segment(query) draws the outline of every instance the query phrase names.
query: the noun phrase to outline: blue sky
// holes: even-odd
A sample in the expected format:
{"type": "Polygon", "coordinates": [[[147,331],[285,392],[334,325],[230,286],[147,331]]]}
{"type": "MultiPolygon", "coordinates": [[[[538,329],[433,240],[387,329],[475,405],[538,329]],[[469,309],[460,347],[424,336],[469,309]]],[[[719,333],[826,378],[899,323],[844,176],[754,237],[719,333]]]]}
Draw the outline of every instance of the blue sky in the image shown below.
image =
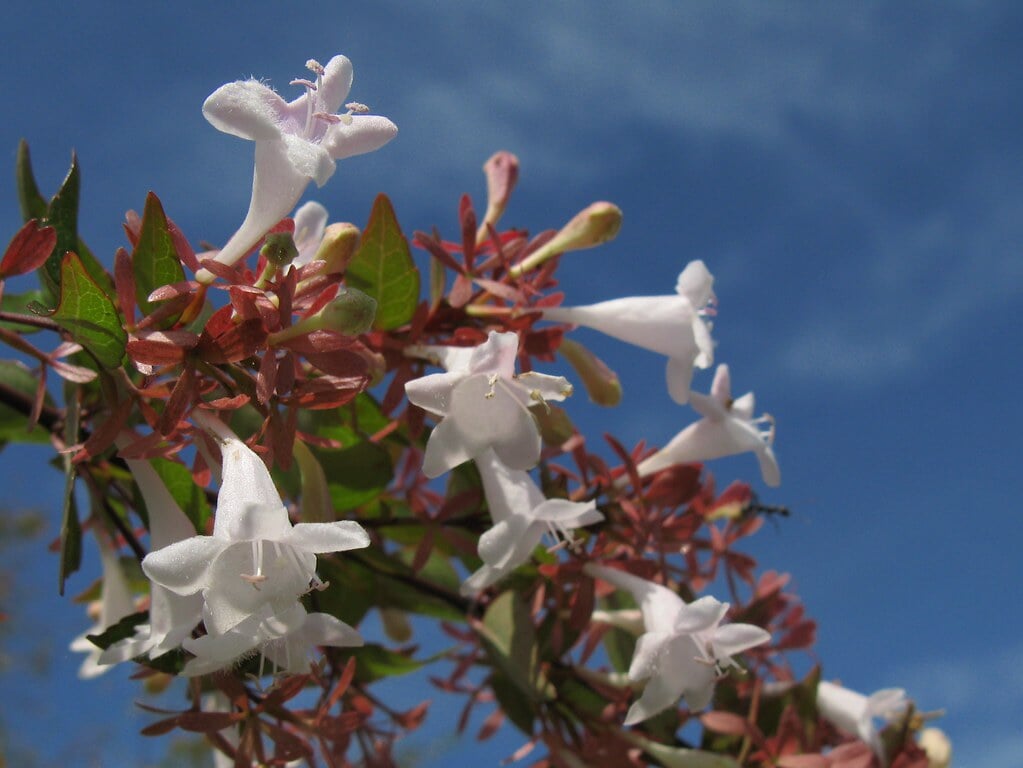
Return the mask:
{"type": "MultiPolygon", "coordinates": [[[[123,240],[120,218],[153,188],[192,241],[224,242],[246,212],[252,147],[213,130],[199,112],[204,97],[222,82],[255,74],[287,93],[305,60],[345,52],[356,65],[353,97],[395,121],[400,136],[381,152],[344,162],[324,190],[309,190],[337,218],[363,223],[376,192],[388,192],[406,229],[453,229],[458,195],[469,191],[483,208],[482,162],[497,148],[514,151],[522,163],[520,186],[504,221],[534,230],[557,226],[594,199],[612,199],[626,214],[615,243],[564,258],[560,277],[572,303],[669,292],[686,261],[701,257],[716,276],[718,360],[730,363],[735,391],[755,390],[760,408],[776,416],[783,486],[760,495],[795,512],[778,530],[766,526],[754,546],[763,567],[789,571],[821,630],[817,651],[828,676],[865,691],[900,684],[926,709],[945,707],[959,766],[1021,766],[1023,697],[1023,625],[1011,597],[1019,581],[1020,414],[1013,388],[1021,377],[1019,318],[1023,310],[1023,53],[1023,6],[1012,2],[958,3],[398,2],[365,3],[246,4],[245,14],[204,4],[36,3],[5,11],[0,174],[10,180],[17,139],[27,137],[44,191],[56,189],[74,146],[83,171],[82,234],[107,261],[123,240]]],[[[57,655],[46,675],[2,672],[6,702],[28,696],[35,719],[67,717],[51,705],[58,692],[87,706],[122,692],[124,721],[89,721],[102,740],[70,728],[41,751],[56,763],[87,765],[86,754],[154,756],[160,746],[135,736],[144,718],[127,703],[127,670],[86,685],[67,679],[78,660],[63,657],[64,642],[85,625],[79,609],[49,596],[57,563],[37,544],[33,553],[16,553],[29,575],[17,614],[57,655]]],[[[694,417],[663,392],[663,360],[591,334],[586,337],[622,375],[626,402],[615,411],[599,411],[578,397],[569,405],[594,439],[603,431],[661,444],[694,417]]],[[[56,508],[55,492],[41,494],[25,463],[8,449],[1,459],[9,499],[56,508]]],[[[18,226],[12,182],[0,183],[0,226],[9,238],[18,226]]],[[[712,465],[722,484],[755,475],[749,456],[712,465]]],[[[511,733],[485,754],[501,758],[521,742],[511,733]]],[[[14,713],[2,716],[8,728],[23,724],[14,713]]]]}

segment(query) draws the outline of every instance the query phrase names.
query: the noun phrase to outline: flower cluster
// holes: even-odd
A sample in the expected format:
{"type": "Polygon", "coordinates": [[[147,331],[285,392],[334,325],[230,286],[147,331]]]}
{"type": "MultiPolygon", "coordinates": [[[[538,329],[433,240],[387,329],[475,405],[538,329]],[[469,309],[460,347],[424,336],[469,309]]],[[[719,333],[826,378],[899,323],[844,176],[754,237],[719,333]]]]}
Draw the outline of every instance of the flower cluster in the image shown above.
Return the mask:
{"type": "Polygon", "coordinates": [[[38,272],[51,317],[4,311],[0,339],[39,366],[8,365],[0,400],[60,446],[69,483],[85,477],[93,504],[84,525],[69,501],[61,530],[61,587],[76,567],[82,529],[96,533],[103,573],[97,623],[71,647],[88,655],[80,671],[85,678],[133,658],[153,675],[192,677],[189,706],[146,730],[200,730],[232,765],[265,764],[393,765],[391,743],[423,721],[429,704],[389,707],[372,688],[378,679],[441,663],[450,673],[429,678],[440,689],[466,698],[463,729],[477,706],[497,705],[479,731],[486,738],[508,720],[549,754],[535,764],[552,768],[598,765],[926,765],[927,754],[947,750],[900,689],[864,696],[795,670],[788,655],[811,648],[816,628],[780,573],[758,570],[741,545],[783,507],[761,504],[749,484],[737,482],[718,494],[705,462],[750,451],[766,486],[780,485],[773,417],[755,415],[753,393],[732,397],[729,366],[718,364],[708,394],[694,390],[694,373],[714,365],[715,278],[701,260],[685,265],[671,295],[611,298],[591,305],[565,306],[555,277],[562,255],[610,242],[621,228],[622,212],[608,201],[593,202],[559,229],[536,235],[499,227],[518,179],[518,158],[501,151],[484,164],[489,199],[481,222],[468,195],[460,199],[455,239],[418,230],[410,242],[431,260],[428,295],[389,198],[379,195],[365,228],[330,220],[325,206],[301,198],[310,180],[321,186],[334,174],[336,161],[378,149],[396,136],[395,124],[346,99],[352,83],[352,63],[337,55],[324,66],[310,59],[302,95],[288,103],[260,80],[227,83],[208,97],[202,111],[215,128],[256,143],[251,203],[239,228],[219,250],[197,254],[153,194],[125,226],[131,248],[118,251],[111,276],[94,259],[57,247],[78,241],[66,193],[45,204],[22,182],[23,209],[33,214],[0,262],[0,279],[38,272]],[[571,334],[580,325],[667,357],[667,395],[699,416],[660,449],[589,443],[572,418],[570,377],[541,373],[562,358],[595,403],[612,407],[624,394],[618,376],[571,334]],[[448,644],[429,652],[410,640],[426,620],[439,620],[448,644]],[[47,352],[7,328],[12,322],[57,333],[61,342],[47,352]],[[47,370],[66,379],[68,395],[61,409],[47,395],[47,370]],[[121,550],[133,552],[146,581],[128,579],[121,550]],[[698,721],[702,736],[690,744],[679,727],[698,721]]]}

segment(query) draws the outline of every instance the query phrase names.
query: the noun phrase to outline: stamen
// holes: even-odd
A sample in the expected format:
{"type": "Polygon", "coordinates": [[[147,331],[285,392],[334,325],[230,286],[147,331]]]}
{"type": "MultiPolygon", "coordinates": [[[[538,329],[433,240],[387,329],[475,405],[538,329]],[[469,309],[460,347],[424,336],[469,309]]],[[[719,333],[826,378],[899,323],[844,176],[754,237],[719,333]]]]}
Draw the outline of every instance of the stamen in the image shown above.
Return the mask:
{"type": "Polygon", "coordinates": [[[496,386],[499,378],[500,378],[498,374],[491,374],[487,380],[490,388],[484,395],[485,399],[494,399],[496,392],[496,386]]]}
{"type": "Polygon", "coordinates": [[[311,91],[316,91],[316,84],[312,81],[302,78],[297,78],[292,80],[289,84],[295,86],[302,86],[306,88],[311,91]]]}
{"type": "Polygon", "coordinates": [[[325,69],[319,62],[314,59],[310,59],[305,64],[306,68],[318,76],[323,76],[325,69]]]}
{"type": "Polygon", "coordinates": [[[551,408],[544,398],[539,390],[532,390],[529,394],[530,399],[543,405],[545,412],[549,414],[551,412],[551,408]]]}
{"type": "MultiPolygon", "coordinates": [[[[321,120],[331,124],[335,124],[347,121],[343,119],[347,116],[321,112],[317,112],[313,114],[313,118],[321,120]]],[[[350,119],[346,122],[350,124],[350,119]]]]}
{"type": "Polygon", "coordinates": [[[350,102],[344,105],[350,114],[360,114],[367,113],[371,110],[367,105],[357,102],[350,102]]]}
{"type": "Polygon", "coordinates": [[[241,578],[251,584],[258,592],[259,588],[259,584],[266,581],[268,577],[262,573],[262,540],[252,540],[251,547],[253,559],[253,574],[240,574],[241,578]]]}

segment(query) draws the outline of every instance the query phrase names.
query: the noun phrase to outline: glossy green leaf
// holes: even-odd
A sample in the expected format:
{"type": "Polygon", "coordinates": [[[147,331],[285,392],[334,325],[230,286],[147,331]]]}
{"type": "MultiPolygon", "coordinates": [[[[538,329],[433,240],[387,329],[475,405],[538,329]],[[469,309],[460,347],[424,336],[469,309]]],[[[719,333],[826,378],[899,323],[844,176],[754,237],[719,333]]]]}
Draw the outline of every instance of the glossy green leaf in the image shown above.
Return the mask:
{"type": "MultiPolygon", "coordinates": [[[[149,192],[146,199],[138,241],[132,255],[132,265],[135,281],[137,305],[145,316],[149,314],[160,304],[148,302],[148,296],[157,288],[182,281],[185,277],[168,227],[166,215],[158,198],[153,192],[149,192]]],[[[168,327],[174,323],[177,317],[167,317],[161,327],[168,327]]]]}
{"type": "Polygon", "coordinates": [[[533,724],[536,712],[532,699],[505,675],[495,671],[491,676],[489,683],[502,710],[511,722],[521,731],[528,736],[533,736],[533,724]]]}
{"type": "Polygon", "coordinates": [[[80,183],[80,174],[76,158],[73,153],[71,166],[60,188],[51,200],[45,217],[46,223],[55,228],[57,235],[57,242],[52,253],[40,271],[45,293],[50,299],[60,295],[62,266],[65,255],[69,252],[76,252],[78,244],[77,223],[80,183]]]}
{"type": "Polygon", "coordinates": [[[172,497],[192,523],[199,533],[205,533],[207,524],[211,514],[211,509],[204,490],[196,484],[189,469],[180,463],[166,459],[154,458],[150,462],[154,470],[165,484],[172,497]]]}
{"type": "Polygon", "coordinates": [[[102,366],[109,369],[119,367],[124,354],[127,337],[122,327],[120,317],[112,301],[85,270],[80,259],[73,252],[66,255],[62,262],[60,272],[60,300],[53,319],[68,331],[75,340],[95,356],[102,366]]]}
{"type": "Polygon", "coordinates": [[[121,641],[134,636],[137,628],[149,620],[149,611],[141,611],[124,617],[100,633],[86,635],[87,639],[95,645],[104,650],[121,641]]]}
{"type": "Polygon", "coordinates": [[[491,603],[484,616],[481,631],[488,654],[495,666],[526,694],[534,698],[551,698],[554,694],[553,689],[540,668],[536,634],[529,609],[522,595],[516,591],[509,590],[503,593],[491,603]]]}
{"type": "MultiPolygon", "coordinates": [[[[59,594],[63,597],[66,578],[80,568],[82,552],[81,541],[81,530],[74,493],[76,469],[72,462],[70,453],[65,453],[62,458],[65,475],[65,483],[62,506],[62,519],[59,539],[60,545],[59,594]]],[[[77,444],[79,434],[80,406],[77,386],[66,382],[65,391],[66,413],[64,438],[67,445],[77,444]]]]}
{"type": "MultiPolygon", "coordinates": [[[[50,444],[49,436],[46,430],[38,426],[30,432],[26,430],[28,418],[25,413],[0,401],[0,444],[11,442],[18,443],[27,443],[50,444]]],[[[0,384],[25,396],[29,402],[33,401],[38,383],[36,378],[21,362],[5,360],[0,362],[0,384]]],[[[52,405],[52,400],[47,394],[46,402],[52,405]]]]}
{"type": "Polygon", "coordinates": [[[373,327],[379,330],[392,330],[410,321],[417,305],[420,286],[420,276],[411,256],[408,242],[401,230],[391,203],[387,196],[380,193],[374,202],[368,224],[363,234],[360,246],[348,267],[346,274],[347,284],[362,291],[376,300],[378,305],[373,327]]]}
{"type": "MultiPolygon", "coordinates": [[[[29,315],[33,314],[28,308],[29,304],[41,304],[45,299],[42,291],[32,290],[21,294],[9,293],[5,291],[0,299],[0,309],[7,312],[29,315]]],[[[0,321],[0,327],[11,330],[23,335],[37,332],[42,329],[35,326],[8,321],[0,321]]]]}
{"type": "Polygon", "coordinates": [[[364,439],[349,447],[338,450],[313,450],[328,480],[331,500],[336,514],[362,505],[379,496],[392,480],[393,468],[389,452],[379,445],[364,439]]]}

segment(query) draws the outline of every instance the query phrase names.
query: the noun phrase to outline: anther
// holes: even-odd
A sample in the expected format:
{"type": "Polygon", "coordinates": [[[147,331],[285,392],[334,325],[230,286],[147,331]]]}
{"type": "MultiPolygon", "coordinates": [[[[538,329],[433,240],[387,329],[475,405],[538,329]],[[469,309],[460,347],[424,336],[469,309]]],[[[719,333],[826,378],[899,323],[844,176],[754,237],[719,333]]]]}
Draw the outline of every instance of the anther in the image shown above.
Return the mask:
{"type": "Polygon", "coordinates": [[[319,62],[314,59],[309,59],[305,65],[308,70],[319,76],[321,76],[325,73],[325,69],[319,62]]]}

